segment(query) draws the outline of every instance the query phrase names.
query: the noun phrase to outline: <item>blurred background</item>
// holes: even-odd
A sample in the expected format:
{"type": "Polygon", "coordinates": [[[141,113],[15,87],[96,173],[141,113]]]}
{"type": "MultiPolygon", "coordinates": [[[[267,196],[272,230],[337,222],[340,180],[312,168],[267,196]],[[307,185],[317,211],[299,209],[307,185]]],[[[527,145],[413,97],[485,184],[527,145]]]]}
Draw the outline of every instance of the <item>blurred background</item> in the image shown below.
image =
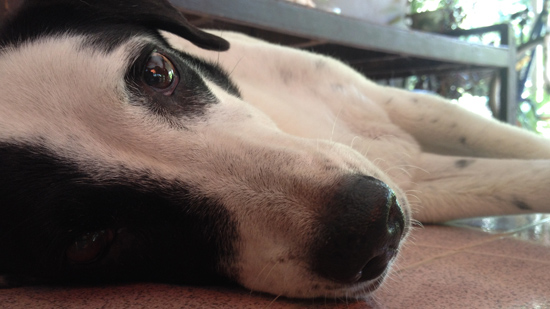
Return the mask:
{"type": "MultiPolygon", "coordinates": [[[[548,1],[544,0],[409,0],[410,8],[409,23],[411,27],[427,31],[447,33],[461,29],[475,29],[503,23],[512,23],[517,49],[518,94],[520,98],[518,104],[518,125],[550,137],[550,88],[547,28],[548,18],[548,1]]],[[[495,74],[489,71],[470,72],[466,71],[436,76],[425,75],[409,77],[405,86],[410,89],[423,89],[436,92],[469,107],[478,113],[490,116],[497,99],[495,92],[498,82],[495,74]]],[[[494,45],[500,45],[500,37],[495,31],[462,37],[465,41],[494,45]]]]}

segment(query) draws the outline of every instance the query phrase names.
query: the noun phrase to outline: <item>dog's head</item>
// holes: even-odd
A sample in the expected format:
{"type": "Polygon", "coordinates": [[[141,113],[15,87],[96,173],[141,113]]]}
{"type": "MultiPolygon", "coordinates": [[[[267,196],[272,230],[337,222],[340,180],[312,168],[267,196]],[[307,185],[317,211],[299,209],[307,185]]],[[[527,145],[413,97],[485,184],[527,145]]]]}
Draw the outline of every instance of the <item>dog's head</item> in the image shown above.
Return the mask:
{"type": "Polygon", "coordinates": [[[0,29],[0,273],[7,279],[60,283],[97,282],[128,280],[150,280],[198,285],[232,280],[254,290],[299,297],[360,295],[379,287],[409,226],[404,195],[379,180],[389,181],[360,155],[344,145],[294,137],[280,131],[269,118],[242,100],[238,88],[219,67],[170,46],[158,30],[172,32],[202,48],[221,51],[230,48],[225,40],[194,28],[164,0],[29,1],[0,29]]]}

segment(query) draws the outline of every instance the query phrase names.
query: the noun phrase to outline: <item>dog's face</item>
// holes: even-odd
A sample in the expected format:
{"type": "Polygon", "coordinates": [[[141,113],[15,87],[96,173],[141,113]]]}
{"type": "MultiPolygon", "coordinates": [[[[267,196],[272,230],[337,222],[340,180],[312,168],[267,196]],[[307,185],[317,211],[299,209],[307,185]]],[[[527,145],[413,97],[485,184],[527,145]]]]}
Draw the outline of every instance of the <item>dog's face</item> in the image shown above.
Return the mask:
{"type": "Polygon", "coordinates": [[[255,290],[297,297],[360,295],[375,289],[382,281],[408,228],[408,209],[403,195],[366,159],[346,146],[327,142],[297,138],[281,132],[268,117],[244,101],[226,73],[214,65],[171,47],[157,30],[168,30],[206,49],[225,51],[228,42],[193,28],[164,1],[35,1],[31,1],[0,31],[0,251],[0,274],[11,280],[63,283],[148,280],[199,285],[231,280],[255,290]]]}

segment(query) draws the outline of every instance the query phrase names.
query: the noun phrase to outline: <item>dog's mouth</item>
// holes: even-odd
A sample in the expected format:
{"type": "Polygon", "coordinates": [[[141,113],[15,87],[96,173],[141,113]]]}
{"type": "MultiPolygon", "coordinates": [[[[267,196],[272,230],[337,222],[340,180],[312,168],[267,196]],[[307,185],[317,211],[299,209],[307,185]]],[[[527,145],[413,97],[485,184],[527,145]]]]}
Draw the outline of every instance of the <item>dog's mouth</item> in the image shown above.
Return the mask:
{"type": "MultiPolygon", "coordinates": [[[[395,254],[391,259],[391,261],[387,263],[382,262],[381,264],[373,265],[365,265],[365,275],[361,274],[354,282],[350,283],[339,282],[333,281],[330,283],[322,285],[322,289],[318,290],[311,290],[313,291],[312,295],[304,296],[307,298],[322,298],[333,297],[337,299],[343,298],[348,299],[352,299],[365,297],[375,292],[384,282],[391,270],[391,262],[395,258],[395,254]],[[374,276],[375,274],[379,274],[371,280],[371,275],[374,276]]],[[[303,296],[297,295],[298,299],[303,296]]],[[[373,263],[377,263],[375,260],[373,263]]]]}
{"type": "Polygon", "coordinates": [[[383,253],[370,259],[355,275],[344,280],[340,278],[331,280],[335,284],[327,286],[328,293],[332,293],[335,295],[344,295],[348,297],[361,297],[369,294],[377,290],[382,284],[390,271],[393,262],[397,256],[399,251],[397,247],[388,247],[383,253]]]}
{"type": "Polygon", "coordinates": [[[349,278],[345,281],[339,280],[331,280],[334,282],[326,286],[325,295],[333,295],[337,297],[355,298],[364,297],[376,291],[384,282],[391,269],[392,264],[398,254],[398,248],[389,247],[384,253],[371,259],[367,263],[353,278],[349,278]]]}
{"type": "MultiPolygon", "coordinates": [[[[307,218],[311,221],[305,230],[305,242],[301,242],[294,237],[286,241],[296,242],[288,253],[283,247],[280,252],[274,251],[269,247],[256,244],[250,252],[246,251],[244,255],[250,254],[249,260],[269,260],[268,264],[245,273],[253,280],[242,280],[243,285],[252,289],[291,297],[306,298],[324,297],[324,295],[358,297],[363,296],[375,290],[380,286],[391,269],[392,264],[398,254],[401,242],[406,236],[409,224],[407,208],[402,209],[400,203],[406,207],[406,201],[402,199],[385,183],[372,177],[359,174],[351,174],[338,179],[330,192],[321,199],[322,205],[315,209],[315,215],[307,218]]],[[[300,232],[292,231],[287,234],[290,238],[300,232]]],[[[304,227],[297,222],[297,227],[304,227]]],[[[292,229],[294,225],[287,225],[292,229]]]]}
{"type": "Polygon", "coordinates": [[[366,263],[360,270],[351,275],[344,273],[329,279],[337,284],[337,285],[347,287],[362,286],[362,289],[371,292],[375,290],[380,286],[390,269],[392,263],[399,253],[398,244],[396,245],[389,246],[377,255],[371,258],[366,263]]]}

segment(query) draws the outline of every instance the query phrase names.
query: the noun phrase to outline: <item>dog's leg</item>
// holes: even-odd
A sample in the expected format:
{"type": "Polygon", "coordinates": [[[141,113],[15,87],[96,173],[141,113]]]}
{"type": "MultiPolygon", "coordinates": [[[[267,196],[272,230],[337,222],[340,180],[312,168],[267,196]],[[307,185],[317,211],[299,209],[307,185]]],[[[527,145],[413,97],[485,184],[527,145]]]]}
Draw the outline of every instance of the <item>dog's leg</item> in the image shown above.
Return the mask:
{"type": "Polygon", "coordinates": [[[414,93],[393,88],[388,88],[375,94],[378,100],[388,112],[392,121],[411,134],[420,142],[424,150],[443,154],[488,157],[534,159],[550,159],[550,140],[544,138],[518,128],[490,119],[475,114],[436,96],[414,93]]]}
{"type": "Polygon", "coordinates": [[[418,164],[424,171],[417,173],[414,178],[415,188],[410,192],[419,199],[420,205],[415,206],[415,199],[411,198],[414,213],[414,218],[422,222],[441,222],[453,219],[468,217],[543,212],[550,212],[550,194],[548,190],[550,186],[550,160],[493,159],[481,158],[453,157],[428,154],[421,154],[418,164]]]}

